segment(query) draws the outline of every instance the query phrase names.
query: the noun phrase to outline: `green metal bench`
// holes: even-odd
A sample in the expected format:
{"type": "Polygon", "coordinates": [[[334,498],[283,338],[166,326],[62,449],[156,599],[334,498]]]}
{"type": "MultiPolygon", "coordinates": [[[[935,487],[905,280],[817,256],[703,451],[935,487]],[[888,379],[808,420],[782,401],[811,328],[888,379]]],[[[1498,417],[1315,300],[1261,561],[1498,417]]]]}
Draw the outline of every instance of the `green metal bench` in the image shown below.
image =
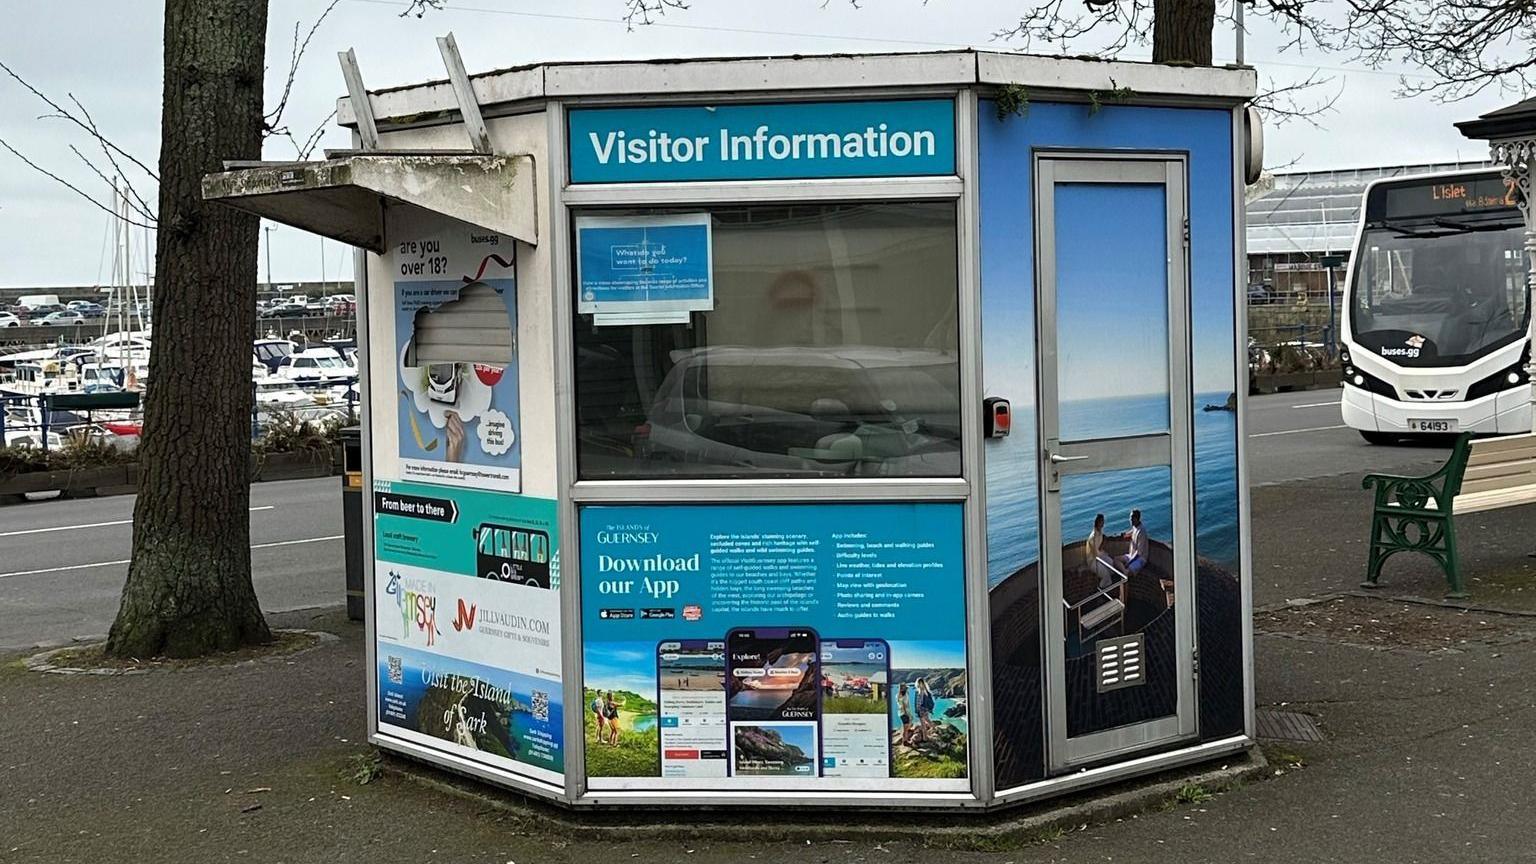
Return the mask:
{"type": "Polygon", "coordinates": [[[1463,598],[1467,596],[1459,568],[1454,521],[1454,515],[1536,503],[1536,433],[1472,440],[1469,434],[1460,435],[1446,464],[1430,475],[1415,478],[1370,473],[1363,478],[1362,487],[1375,490],[1366,581],[1361,586],[1375,589],[1383,562],[1392,555],[1404,551],[1421,552],[1439,563],[1451,588],[1446,597],[1463,598]]]}

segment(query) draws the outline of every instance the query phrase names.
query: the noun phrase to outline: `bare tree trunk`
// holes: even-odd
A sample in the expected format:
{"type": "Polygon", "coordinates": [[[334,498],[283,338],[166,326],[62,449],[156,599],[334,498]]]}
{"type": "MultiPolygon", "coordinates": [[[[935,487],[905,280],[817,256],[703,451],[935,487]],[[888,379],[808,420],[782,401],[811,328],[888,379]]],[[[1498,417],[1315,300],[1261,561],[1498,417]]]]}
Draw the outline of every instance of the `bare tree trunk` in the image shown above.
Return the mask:
{"type": "Polygon", "coordinates": [[[1215,14],[1215,0],[1154,0],[1153,62],[1211,66],[1213,57],[1212,43],[1215,14]]]}
{"type": "Polygon", "coordinates": [[[135,510],[132,562],[106,650],[114,656],[194,656],[272,640],[252,587],[249,544],[249,468],[252,391],[250,372],[257,273],[258,219],[202,200],[199,182],[205,173],[221,170],[223,159],[259,159],[262,141],[264,54],[267,18],[267,0],[165,0],[164,75],[153,343],[140,457],[141,473],[135,510]]]}

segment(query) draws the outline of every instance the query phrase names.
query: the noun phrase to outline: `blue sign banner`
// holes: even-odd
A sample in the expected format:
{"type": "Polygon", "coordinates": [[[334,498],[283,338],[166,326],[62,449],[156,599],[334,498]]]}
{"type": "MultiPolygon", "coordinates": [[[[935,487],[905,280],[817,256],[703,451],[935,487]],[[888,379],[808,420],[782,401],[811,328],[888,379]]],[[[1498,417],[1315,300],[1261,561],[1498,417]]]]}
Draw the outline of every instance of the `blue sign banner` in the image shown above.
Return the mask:
{"type": "Polygon", "coordinates": [[[954,102],[949,99],[590,109],[569,111],[569,158],[572,184],[676,181],[836,178],[949,175],[955,172],[954,102]]]}
{"type": "Polygon", "coordinates": [[[578,310],[581,314],[690,312],[713,309],[710,214],[701,213],[636,217],[580,217],[576,221],[579,289],[578,310]]]}

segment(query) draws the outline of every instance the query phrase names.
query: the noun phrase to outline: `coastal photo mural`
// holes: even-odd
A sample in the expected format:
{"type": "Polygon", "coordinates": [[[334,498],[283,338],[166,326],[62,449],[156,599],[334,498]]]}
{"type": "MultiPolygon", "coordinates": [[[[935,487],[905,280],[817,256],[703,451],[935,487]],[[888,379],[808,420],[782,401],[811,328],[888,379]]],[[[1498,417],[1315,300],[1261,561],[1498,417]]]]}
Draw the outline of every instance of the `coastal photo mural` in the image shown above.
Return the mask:
{"type": "MultiPolygon", "coordinates": [[[[983,391],[1012,401],[1012,435],[985,444],[987,553],[995,711],[994,755],[999,789],[1020,785],[1045,776],[1041,624],[1041,506],[1037,459],[1035,226],[1031,156],[1039,148],[1109,151],[1144,146],[1148,140],[1187,152],[1191,235],[1190,282],[1196,559],[1196,635],[1202,645],[1199,724],[1202,739],[1241,731],[1242,679],[1234,347],[1234,272],[1231,113],[1224,110],[1150,108],[1032,103],[1024,115],[998,119],[993,104],[984,103],[980,112],[983,391]]],[[[1169,395],[1141,365],[1125,366],[1140,320],[1156,310],[1108,284],[1058,307],[1061,353],[1061,426],[1064,440],[1073,425],[1090,421],[1098,438],[1168,428],[1169,395]],[[1073,368],[1067,355],[1094,356],[1108,366],[1073,368]]],[[[1173,541],[1171,479],[1168,467],[1081,473],[1062,479],[1062,540],[1073,556],[1090,548],[1114,562],[1132,554],[1134,543],[1146,543],[1153,566],[1173,541]]],[[[1140,589],[1140,629],[1152,634],[1173,629],[1151,624],[1191,605],[1172,596],[1170,581],[1131,578],[1126,583],[1140,589]]],[[[1094,217],[1072,218],[1066,198],[1058,198],[1058,230],[1091,231],[1094,217]]],[[[1131,623],[1123,620],[1098,634],[1116,635],[1131,623]]],[[[1069,664],[1078,623],[1069,621],[1069,664]]],[[[1095,730],[1114,723],[1089,721],[1095,730]]]]}

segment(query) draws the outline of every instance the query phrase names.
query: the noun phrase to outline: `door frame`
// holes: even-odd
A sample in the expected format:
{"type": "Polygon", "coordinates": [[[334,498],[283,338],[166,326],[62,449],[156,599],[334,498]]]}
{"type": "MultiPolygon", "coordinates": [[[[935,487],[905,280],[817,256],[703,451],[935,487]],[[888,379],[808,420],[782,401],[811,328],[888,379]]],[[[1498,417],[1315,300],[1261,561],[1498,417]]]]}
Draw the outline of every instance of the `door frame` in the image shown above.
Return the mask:
{"type": "Polygon", "coordinates": [[[1163,152],[1038,151],[1032,154],[1037,338],[1037,417],[1042,597],[1045,679],[1045,714],[1047,766],[1054,774],[1138,750],[1190,738],[1197,734],[1193,466],[1193,396],[1191,366],[1187,154],[1163,152]],[[1168,464],[1172,475],[1175,629],[1177,700],[1173,715],[1069,738],[1067,732],[1063,591],[1061,579],[1060,475],[1168,464]],[[1059,410],[1054,187],[1059,183],[1101,183],[1162,185],[1165,191],[1169,345],[1169,432],[1059,444],[1059,410]],[[1073,460],[1058,464],[1052,454],[1073,460]]]}

